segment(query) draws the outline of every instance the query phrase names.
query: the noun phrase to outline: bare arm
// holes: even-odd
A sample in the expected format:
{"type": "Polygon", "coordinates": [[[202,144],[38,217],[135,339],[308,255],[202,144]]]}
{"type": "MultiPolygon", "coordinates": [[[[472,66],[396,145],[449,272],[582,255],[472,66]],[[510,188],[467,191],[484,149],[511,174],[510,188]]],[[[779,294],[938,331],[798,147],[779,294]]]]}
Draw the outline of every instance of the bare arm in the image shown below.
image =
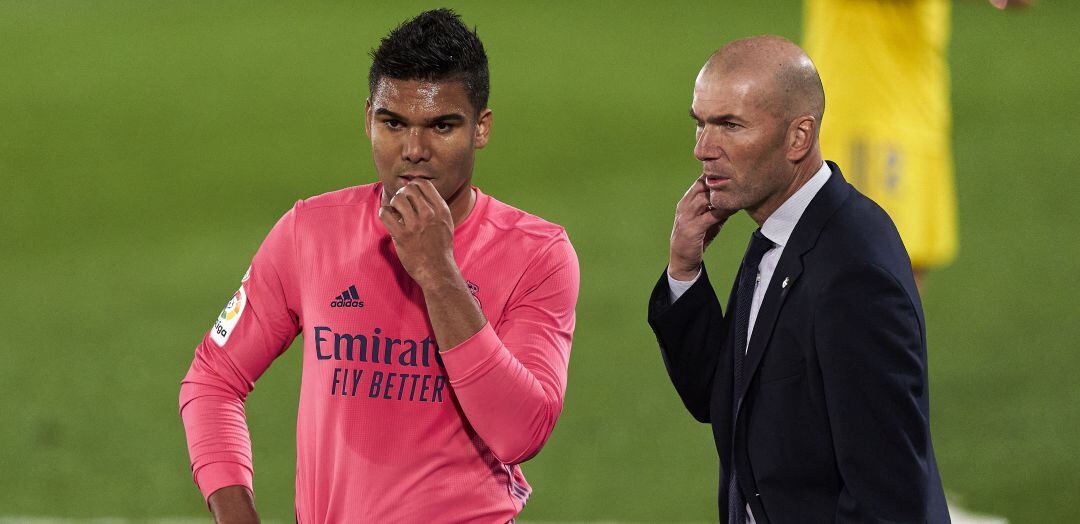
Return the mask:
{"type": "Polygon", "coordinates": [[[258,524],[260,521],[255,509],[252,493],[245,486],[236,485],[223,488],[214,492],[208,499],[208,504],[217,524],[258,524]]]}

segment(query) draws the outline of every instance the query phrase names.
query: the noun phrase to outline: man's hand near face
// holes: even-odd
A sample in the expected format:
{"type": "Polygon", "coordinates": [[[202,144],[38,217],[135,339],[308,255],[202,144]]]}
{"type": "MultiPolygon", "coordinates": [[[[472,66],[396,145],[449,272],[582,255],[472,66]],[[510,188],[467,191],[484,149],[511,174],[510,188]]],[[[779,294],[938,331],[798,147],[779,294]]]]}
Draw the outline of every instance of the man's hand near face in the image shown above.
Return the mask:
{"type": "Polygon", "coordinates": [[[453,252],[453,240],[454,222],[449,208],[430,181],[421,179],[409,183],[403,187],[380,209],[379,218],[390,233],[402,265],[423,290],[430,320],[440,347],[444,350],[449,350],[477,333],[487,322],[480,307],[472,297],[456,263],[453,252]]]}
{"type": "Polygon", "coordinates": [[[392,197],[389,203],[380,209],[380,219],[390,232],[402,264],[413,279],[425,289],[439,285],[441,280],[460,277],[453,255],[453,235],[454,223],[449,209],[430,181],[421,179],[407,184],[399,189],[392,197]]]}
{"type": "Polygon", "coordinates": [[[668,274],[676,280],[687,281],[694,279],[698,273],[705,250],[716,236],[724,222],[737,210],[716,209],[710,205],[709,190],[702,177],[698,177],[686,192],[677,205],[673,228],[670,239],[668,274]]]}

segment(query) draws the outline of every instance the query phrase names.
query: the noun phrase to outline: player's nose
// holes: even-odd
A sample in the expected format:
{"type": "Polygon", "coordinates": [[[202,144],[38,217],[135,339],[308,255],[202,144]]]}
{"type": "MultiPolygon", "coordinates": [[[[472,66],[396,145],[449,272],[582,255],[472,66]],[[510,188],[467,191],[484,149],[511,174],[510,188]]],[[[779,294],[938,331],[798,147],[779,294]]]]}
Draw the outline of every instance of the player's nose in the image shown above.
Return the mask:
{"type": "Polygon", "coordinates": [[[710,126],[706,126],[697,134],[695,146],[693,151],[695,158],[701,161],[705,161],[715,159],[720,156],[720,145],[717,139],[718,138],[716,133],[711,132],[710,126]]]}
{"type": "Polygon", "coordinates": [[[402,160],[412,163],[417,163],[430,160],[430,148],[423,129],[413,128],[406,131],[402,151],[402,160]]]}

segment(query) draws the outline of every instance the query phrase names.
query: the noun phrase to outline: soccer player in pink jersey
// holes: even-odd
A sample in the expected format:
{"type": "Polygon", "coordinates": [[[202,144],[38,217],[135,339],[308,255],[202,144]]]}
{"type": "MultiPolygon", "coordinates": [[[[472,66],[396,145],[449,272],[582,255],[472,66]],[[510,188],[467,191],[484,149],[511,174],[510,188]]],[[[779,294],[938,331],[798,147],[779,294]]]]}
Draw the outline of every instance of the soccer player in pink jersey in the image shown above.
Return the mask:
{"type": "Polygon", "coordinates": [[[303,337],[303,365],[297,426],[296,515],[297,522],[509,522],[521,511],[531,491],[518,465],[535,455],[547,440],[562,409],[579,282],[577,258],[563,228],[499,202],[471,185],[475,150],[485,146],[491,129],[487,59],[480,39],[450,10],[427,11],[393,30],[373,53],[365,121],[379,181],[301,200],[277,222],[256,254],[238,289],[196,349],[194,360],[182,383],[179,400],[195,481],[218,522],[258,522],[252,491],[253,464],[243,404],[257,379],[300,333],[303,337]]]}

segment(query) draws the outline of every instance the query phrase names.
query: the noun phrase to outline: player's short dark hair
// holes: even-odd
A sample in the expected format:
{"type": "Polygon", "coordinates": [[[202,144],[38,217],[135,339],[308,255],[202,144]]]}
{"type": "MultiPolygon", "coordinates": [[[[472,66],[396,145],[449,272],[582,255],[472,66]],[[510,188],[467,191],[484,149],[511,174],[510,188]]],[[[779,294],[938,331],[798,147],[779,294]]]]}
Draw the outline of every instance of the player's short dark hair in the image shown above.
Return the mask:
{"type": "Polygon", "coordinates": [[[445,81],[462,81],[476,113],[486,108],[490,89],[487,57],[483,45],[474,29],[470,31],[457,14],[451,9],[443,8],[424,12],[412,19],[401,24],[381,40],[379,47],[370,52],[373,60],[368,76],[370,93],[374,94],[380,80],[385,77],[401,80],[445,81]]]}

